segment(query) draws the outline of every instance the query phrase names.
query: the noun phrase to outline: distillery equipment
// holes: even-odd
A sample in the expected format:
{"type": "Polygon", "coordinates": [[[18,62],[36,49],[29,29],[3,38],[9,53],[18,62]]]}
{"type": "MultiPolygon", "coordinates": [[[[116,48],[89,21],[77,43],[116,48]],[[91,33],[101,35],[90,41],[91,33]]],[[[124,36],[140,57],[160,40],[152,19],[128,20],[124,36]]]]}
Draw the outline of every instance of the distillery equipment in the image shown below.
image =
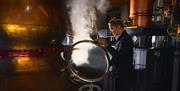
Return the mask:
{"type": "Polygon", "coordinates": [[[60,69],[63,68],[63,63],[58,60],[62,60],[59,55],[60,50],[62,51],[61,43],[64,38],[66,30],[66,12],[63,12],[66,10],[65,1],[63,0],[1,0],[0,7],[0,91],[41,91],[58,91],[60,90],[69,91],[69,89],[77,89],[69,83],[65,79],[61,74],[60,69]]]}
{"type": "Polygon", "coordinates": [[[101,89],[103,88],[99,86],[99,82],[103,80],[107,73],[109,68],[109,57],[105,49],[98,44],[97,41],[91,40],[81,40],[66,48],[68,49],[64,50],[63,57],[66,62],[67,62],[68,66],[64,70],[66,78],[70,80],[73,84],[81,84],[81,86],[79,89],[79,91],[85,91],[82,89],[88,89],[94,91],[92,88],[96,89],[99,91],[103,90],[101,89]]]}
{"type": "Polygon", "coordinates": [[[176,49],[176,35],[175,33],[173,34],[175,31],[175,27],[173,24],[172,17],[173,19],[172,14],[169,7],[167,3],[171,4],[171,2],[173,6],[173,1],[159,0],[151,1],[153,0],[147,0],[144,4],[144,0],[130,0],[130,17],[132,20],[132,25],[129,27],[127,27],[127,32],[133,36],[134,46],[134,67],[136,71],[136,84],[135,91],[171,91],[174,85],[172,84],[173,78],[173,74],[174,67],[173,69],[174,61],[174,53],[176,49]]]}
{"type": "Polygon", "coordinates": [[[99,45],[93,42],[93,41],[84,40],[76,43],[71,47],[73,47],[72,51],[71,58],[69,61],[69,69],[74,76],[80,80],[87,82],[96,82],[102,80],[106,73],[107,73],[109,64],[108,63],[109,59],[107,55],[107,52],[99,45]],[[82,58],[81,56],[82,52],[84,54],[82,58]]]}
{"type": "Polygon", "coordinates": [[[47,1],[43,1],[39,0],[38,1],[32,0],[18,0],[14,1],[10,0],[1,0],[0,13],[1,18],[0,19],[1,37],[2,37],[0,41],[3,45],[1,45],[1,50],[16,49],[22,50],[23,49],[33,49],[51,45],[53,41],[54,42],[61,43],[65,35],[65,27],[63,26],[65,23],[64,19],[65,19],[64,15],[60,13],[63,12],[63,6],[61,5],[56,5],[61,3],[54,0],[52,1],[45,0],[47,1]]]}
{"type": "MultiPolygon", "coordinates": [[[[66,17],[60,12],[64,12],[65,8],[60,4],[63,4],[63,1],[59,1],[53,0],[52,1],[46,0],[47,1],[40,0],[36,1],[36,0],[1,0],[0,9],[0,38],[0,49],[0,53],[2,58],[2,62],[0,72],[3,71],[8,73],[8,71],[16,72],[21,71],[27,71],[32,67],[25,66],[21,70],[21,67],[17,66],[16,63],[17,59],[14,57],[25,56],[42,56],[52,50],[51,48],[53,47],[57,48],[61,43],[65,35],[66,29],[65,25],[65,21],[66,17]],[[11,61],[8,63],[3,61],[7,60],[11,61]],[[9,66],[5,67],[3,67],[7,65],[9,66]],[[16,65],[17,67],[19,69],[16,69],[16,65]]],[[[32,68],[37,68],[38,71],[38,67],[34,67],[32,68]]]]}

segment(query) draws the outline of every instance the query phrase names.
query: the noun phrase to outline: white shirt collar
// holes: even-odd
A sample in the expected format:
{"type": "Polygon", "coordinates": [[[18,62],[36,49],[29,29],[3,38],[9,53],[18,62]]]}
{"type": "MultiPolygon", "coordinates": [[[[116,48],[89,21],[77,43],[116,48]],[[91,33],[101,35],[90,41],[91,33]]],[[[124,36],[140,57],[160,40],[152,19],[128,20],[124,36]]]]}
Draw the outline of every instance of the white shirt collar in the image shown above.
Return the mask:
{"type": "Polygon", "coordinates": [[[115,36],[115,40],[119,40],[117,39],[122,35],[120,34],[119,34],[115,36]]]}

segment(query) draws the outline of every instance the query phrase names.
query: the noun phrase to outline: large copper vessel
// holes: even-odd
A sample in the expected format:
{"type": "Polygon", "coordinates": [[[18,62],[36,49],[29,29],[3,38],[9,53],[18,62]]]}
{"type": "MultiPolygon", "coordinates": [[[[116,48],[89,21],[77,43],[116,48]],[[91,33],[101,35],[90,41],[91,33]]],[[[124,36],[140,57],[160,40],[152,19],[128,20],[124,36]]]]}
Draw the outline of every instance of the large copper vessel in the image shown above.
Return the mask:
{"type": "Polygon", "coordinates": [[[46,56],[39,54],[41,53],[43,54],[48,53],[48,49],[59,46],[65,36],[66,28],[65,22],[66,18],[65,7],[64,0],[1,0],[0,7],[0,61],[0,74],[19,73],[50,71],[57,69],[58,69],[59,63],[61,59],[58,59],[59,54],[51,52],[51,55],[46,55],[46,56]],[[29,53],[33,55],[37,54],[38,50],[42,51],[44,52],[39,52],[38,57],[32,57],[28,55],[24,55],[26,56],[25,58],[23,53],[29,53]],[[16,51],[19,52],[20,50],[20,55],[17,54],[16,51]],[[21,51],[25,51],[26,52],[21,52],[21,51]]]}
{"type": "Polygon", "coordinates": [[[0,91],[72,91],[69,89],[74,89],[73,91],[76,91],[76,87],[65,79],[61,70],[64,65],[60,56],[60,53],[56,52],[48,51],[48,49],[57,48],[61,43],[65,36],[66,29],[65,20],[66,22],[65,7],[64,0],[0,0],[0,55],[0,71],[0,91]],[[25,54],[30,52],[33,56],[24,55],[15,55],[15,51],[22,53],[26,53],[25,54]],[[9,52],[16,56],[7,55],[9,52]],[[47,56],[42,54],[51,52],[47,56]]]}
{"type": "Polygon", "coordinates": [[[65,35],[65,16],[63,10],[63,1],[61,0],[60,1],[56,0],[1,0],[0,7],[0,37],[1,35],[0,42],[0,50],[14,49],[17,50],[28,49],[41,48],[47,46],[51,46],[52,43],[61,43],[61,42],[65,35]]]}
{"type": "Polygon", "coordinates": [[[152,8],[152,1],[150,0],[130,0],[130,17],[132,20],[133,25],[140,26],[146,28],[151,26],[151,22],[152,10],[151,12],[152,8]]]}

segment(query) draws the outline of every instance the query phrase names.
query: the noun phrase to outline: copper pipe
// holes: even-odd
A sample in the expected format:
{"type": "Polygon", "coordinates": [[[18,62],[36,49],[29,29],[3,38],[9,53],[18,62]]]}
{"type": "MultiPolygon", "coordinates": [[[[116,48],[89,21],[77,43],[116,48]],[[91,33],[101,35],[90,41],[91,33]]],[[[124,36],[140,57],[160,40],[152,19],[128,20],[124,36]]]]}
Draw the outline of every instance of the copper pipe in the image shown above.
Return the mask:
{"type": "Polygon", "coordinates": [[[151,2],[152,4],[151,0],[130,0],[130,16],[129,16],[132,20],[132,25],[136,25],[139,26],[146,28],[151,26],[151,4],[152,6],[151,2]]]}

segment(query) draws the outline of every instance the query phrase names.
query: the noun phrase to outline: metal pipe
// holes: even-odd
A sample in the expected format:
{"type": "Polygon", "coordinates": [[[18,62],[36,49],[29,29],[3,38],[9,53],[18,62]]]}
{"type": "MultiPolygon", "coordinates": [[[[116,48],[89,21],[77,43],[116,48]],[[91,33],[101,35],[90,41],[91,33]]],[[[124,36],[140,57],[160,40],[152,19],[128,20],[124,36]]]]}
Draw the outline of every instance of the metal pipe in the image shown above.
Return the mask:
{"type": "Polygon", "coordinates": [[[132,25],[135,25],[140,26],[146,28],[146,27],[150,27],[151,25],[151,20],[152,22],[151,18],[152,8],[151,9],[152,4],[151,0],[130,0],[130,16],[129,16],[132,20],[132,25]]]}

